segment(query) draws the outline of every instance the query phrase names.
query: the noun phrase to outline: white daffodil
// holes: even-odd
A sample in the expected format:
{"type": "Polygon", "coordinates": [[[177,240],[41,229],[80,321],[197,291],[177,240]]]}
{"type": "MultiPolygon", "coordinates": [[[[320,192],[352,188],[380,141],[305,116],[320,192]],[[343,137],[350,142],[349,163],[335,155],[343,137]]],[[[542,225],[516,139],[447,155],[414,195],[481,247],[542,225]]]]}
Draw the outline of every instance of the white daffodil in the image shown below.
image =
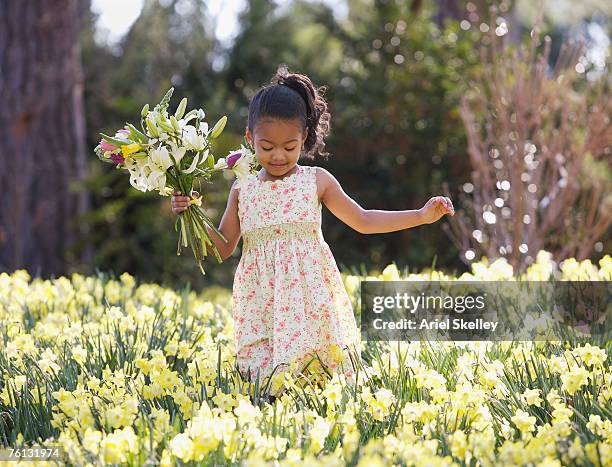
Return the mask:
{"type": "Polygon", "coordinates": [[[199,151],[204,149],[206,141],[205,137],[197,132],[197,130],[194,126],[190,125],[186,125],[183,129],[182,134],[182,139],[183,145],[187,148],[195,151],[199,151]]]}

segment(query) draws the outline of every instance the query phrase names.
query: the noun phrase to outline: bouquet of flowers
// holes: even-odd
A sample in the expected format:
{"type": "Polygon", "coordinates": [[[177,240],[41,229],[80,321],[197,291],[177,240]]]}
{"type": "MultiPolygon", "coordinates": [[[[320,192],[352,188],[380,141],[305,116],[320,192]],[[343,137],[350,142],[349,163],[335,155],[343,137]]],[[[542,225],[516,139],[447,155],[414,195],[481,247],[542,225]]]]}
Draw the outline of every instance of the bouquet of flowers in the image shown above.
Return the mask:
{"type": "Polygon", "coordinates": [[[181,254],[181,248],[190,246],[201,272],[205,274],[203,263],[209,246],[220,264],[222,259],[206,228],[210,228],[226,242],[227,240],[204,212],[201,205],[201,197],[193,197],[193,186],[196,181],[209,183],[214,172],[226,169],[232,170],[240,182],[254,171],[257,165],[253,150],[245,141],[240,150],[232,152],[226,157],[216,161],[211,151],[212,141],[220,135],[228,119],[224,115],[210,130],[203,109],[194,109],[186,113],[187,99],[183,98],[172,116],[168,114],[168,107],[174,88],[170,88],[159,103],[150,112],[148,103],[141,111],[140,130],[129,123],[112,137],[101,133],[102,139],[94,150],[99,159],[129,172],[131,186],[143,192],[156,190],[161,196],[170,196],[175,189],[192,197],[190,207],[178,215],[174,230],[179,232],[177,255],[181,254]]]}

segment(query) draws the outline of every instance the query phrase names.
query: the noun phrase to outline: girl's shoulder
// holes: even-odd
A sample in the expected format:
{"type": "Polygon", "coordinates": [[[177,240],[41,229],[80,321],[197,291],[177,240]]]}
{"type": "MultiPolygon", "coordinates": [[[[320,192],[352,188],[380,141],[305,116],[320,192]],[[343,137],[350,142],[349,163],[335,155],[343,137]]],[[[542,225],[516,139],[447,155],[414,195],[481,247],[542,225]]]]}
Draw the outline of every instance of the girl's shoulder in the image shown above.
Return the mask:
{"type": "Polygon", "coordinates": [[[329,171],[322,167],[316,166],[306,166],[316,177],[317,183],[319,185],[328,183],[332,179],[334,179],[333,175],[329,171]]]}

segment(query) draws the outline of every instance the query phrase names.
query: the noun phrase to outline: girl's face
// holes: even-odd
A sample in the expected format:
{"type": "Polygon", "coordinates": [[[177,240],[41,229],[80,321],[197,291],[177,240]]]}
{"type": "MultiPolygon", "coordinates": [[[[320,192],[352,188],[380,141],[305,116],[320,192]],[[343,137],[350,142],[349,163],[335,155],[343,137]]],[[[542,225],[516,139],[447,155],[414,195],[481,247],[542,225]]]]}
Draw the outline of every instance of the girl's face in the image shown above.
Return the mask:
{"type": "Polygon", "coordinates": [[[272,176],[281,176],[293,169],[297,162],[300,156],[302,147],[307,137],[307,133],[302,131],[300,123],[296,120],[262,119],[255,126],[253,134],[252,135],[247,126],[246,133],[246,137],[249,142],[254,148],[258,159],[263,168],[272,176]]]}

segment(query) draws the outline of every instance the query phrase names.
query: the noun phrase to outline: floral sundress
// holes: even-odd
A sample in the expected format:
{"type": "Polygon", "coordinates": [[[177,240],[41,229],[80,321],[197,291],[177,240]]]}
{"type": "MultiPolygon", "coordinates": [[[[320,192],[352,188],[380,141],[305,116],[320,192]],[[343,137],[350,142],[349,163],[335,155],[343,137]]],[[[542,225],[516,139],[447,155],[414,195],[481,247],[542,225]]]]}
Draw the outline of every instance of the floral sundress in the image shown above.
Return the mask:
{"type": "Polygon", "coordinates": [[[316,356],[330,369],[354,381],[354,361],[359,355],[360,337],[351,303],[329,246],[324,240],[321,229],[321,204],[317,196],[316,166],[298,166],[297,171],[281,180],[263,181],[253,174],[239,184],[238,211],[243,242],[242,255],[235,273],[232,297],[237,360],[240,371],[255,378],[258,371],[260,379],[286,371],[300,371],[306,365],[321,365],[316,356]]]}

